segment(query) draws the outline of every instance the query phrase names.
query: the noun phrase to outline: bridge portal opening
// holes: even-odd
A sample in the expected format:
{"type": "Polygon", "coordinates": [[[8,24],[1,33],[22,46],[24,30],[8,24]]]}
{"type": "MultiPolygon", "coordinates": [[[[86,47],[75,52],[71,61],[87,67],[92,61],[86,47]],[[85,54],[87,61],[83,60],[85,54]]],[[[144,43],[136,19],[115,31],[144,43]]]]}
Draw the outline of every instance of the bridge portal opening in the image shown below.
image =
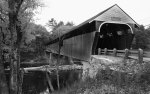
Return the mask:
{"type": "Polygon", "coordinates": [[[99,28],[99,36],[98,38],[97,45],[96,49],[98,50],[98,48],[100,48],[105,49],[103,48],[111,49],[115,48],[119,50],[123,50],[123,49],[127,48],[129,49],[131,45],[133,37],[133,32],[130,26],[126,24],[114,23],[103,23],[99,28]]]}

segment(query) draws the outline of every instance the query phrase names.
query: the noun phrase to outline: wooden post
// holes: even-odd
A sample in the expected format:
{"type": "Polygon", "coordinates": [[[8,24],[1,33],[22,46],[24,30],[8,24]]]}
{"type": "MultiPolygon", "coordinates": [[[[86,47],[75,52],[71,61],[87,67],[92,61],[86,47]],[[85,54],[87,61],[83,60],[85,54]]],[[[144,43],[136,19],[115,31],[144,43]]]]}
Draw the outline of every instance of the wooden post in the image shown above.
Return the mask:
{"type": "Polygon", "coordinates": [[[129,55],[129,50],[127,49],[125,49],[125,52],[124,59],[127,59],[129,55]]]}
{"type": "Polygon", "coordinates": [[[107,55],[107,48],[105,48],[104,51],[104,55],[107,55]]]}
{"type": "Polygon", "coordinates": [[[101,48],[99,48],[98,51],[98,55],[102,54],[101,53],[101,48]]]}
{"type": "Polygon", "coordinates": [[[116,57],[117,55],[117,49],[115,47],[113,50],[113,56],[116,57]]]}
{"type": "Polygon", "coordinates": [[[50,88],[49,91],[51,90],[53,93],[54,89],[52,85],[51,80],[47,72],[46,73],[46,77],[48,84],[50,88]]]}
{"type": "Polygon", "coordinates": [[[123,62],[125,66],[126,60],[128,58],[129,54],[129,50],[127,49],[125,49],[125,53],[123,62]]]}
{"type": "Polygon", "coordinates": [[[143,50],[140,48],[139,47],[138,54],[138,63],[143,63],[143,50]]]}

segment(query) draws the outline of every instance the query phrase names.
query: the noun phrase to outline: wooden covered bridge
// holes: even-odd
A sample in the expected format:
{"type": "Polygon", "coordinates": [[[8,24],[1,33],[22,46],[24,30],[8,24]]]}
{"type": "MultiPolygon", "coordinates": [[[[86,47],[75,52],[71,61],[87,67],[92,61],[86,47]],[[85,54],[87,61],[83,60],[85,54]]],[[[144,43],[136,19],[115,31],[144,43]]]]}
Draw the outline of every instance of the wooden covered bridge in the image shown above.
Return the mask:
{"type": "Polygon", "coordinates": [[[116,48],[118,50],[122,50],[127,48],[130,49],[132,41],[134,36],[134,32],[137,27],[138,29],[138,24],[125,12],[116,4],[103,11],[91,18],[82,23],[75,27],[67,31],[68,32],[64,34],[46,44],[47,45],[47,49],[46,51],[70,57],[75,58],[80,60],[89,61],[92,54],[93,55],[98,54],[98,48],[105,49],[103,48],[112,49],[116,48]]]}

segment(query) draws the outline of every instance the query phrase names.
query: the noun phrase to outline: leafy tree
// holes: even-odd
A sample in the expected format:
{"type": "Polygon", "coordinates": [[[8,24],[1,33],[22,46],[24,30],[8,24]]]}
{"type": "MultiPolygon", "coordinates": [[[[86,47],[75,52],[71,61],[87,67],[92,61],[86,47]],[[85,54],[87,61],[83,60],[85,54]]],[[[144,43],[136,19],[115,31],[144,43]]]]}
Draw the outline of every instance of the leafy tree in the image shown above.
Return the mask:
{"type": "Polygon", "coordinates": [[[48,21],[47,25],[50,29],[55,30],[58,24],[57,23],[55,19],[54,18],[50,18],[52,19],[48,21]]]}
{"type": "Polygon", "coordinates": [[[52,18],[48,21],[47,25],[51,30],[52,28],[52,32],[55,32],[53,31],[58,30],[56,29],[62,26],[74,26],[74,23],[72,22],[67,22],[66,24],[62,21],[58,22],[53,18],[52,18]]]}
{"type": "Polygon", "coordinates": [[[52,34],[50,35],[51,39],[54,39],[64,34],[65,33],[67,33],[70,29],[74,27],[74,23],[72,22],[67,22],[66,25],[63,21],[57,22],[53,17],[52,19],[48,21],[47,26],[53,30],[51,30],[52,34]]]}
{"type": "Polygon", "coordinates": [[[34,52],[39,53],[35,55],[38,57],[39,55],[40,57],[43,56],[45,48],[45,44],[46,42],[52,40],[50,38],[50,34],[46,29],[46,28],[40,25],[38,25],[34,24],[34,28],[32,28],[32,32],[29,34],[32,35],[34,37],[31,41],[30,39],[30,42],[26,43],[28,44],[28,49],[31,49],[32,47],[33,51],[34,52]]]}
{"type": "MultiPolygon", "coordinates": [[[[33,10],[37,8],[37,7],[41,5],[38,0],[1,0],[0,3],[0,19],[1,24],[0,24],[3,29],[2,31],[2,35],[4,35],[4,39],[1,41],[5,40],[5,42],[1,45],[9,46],[7,47],[10,53],[10,90],[10,94],[20,94],[21,92],[21,82],[20,65],[20,46],[22,42],[25,29],[28,25],[32,18],[34,13],[33,10]]],[[[3,94],[8,94],[8,92],[5,92],[4,88],[2,87],[3,85],[4,84],[0,83],[0,93],[3,94]]],[[[0,73],[3,74],[4,71],[1,71],[0,73]]],[[[1,66],[3,65],[1,64],[0,64],[1,66]]]]}
{"type": "Polygon", "coordinates": [[[68,26],[64,25],[59,27],[55,30],[54,30],[50,36],[52,39],[58,38],[60,36],[66,33],[72,28],[75,26],[68,26]]]}
{"type": "Polygon", "coordinates": [[[150,30],[149,29],[145,29],[143,25],[142,25],[138,28],[140,29],[137,29],[135,33],[135,37],[133,43],[133,49],[138,49],[139,48],[146,49],[150,49],[149,44],[150,46],[150,41],[149,43],[150,39],[150,36],[149,38],[150,32],[150,30]]]}

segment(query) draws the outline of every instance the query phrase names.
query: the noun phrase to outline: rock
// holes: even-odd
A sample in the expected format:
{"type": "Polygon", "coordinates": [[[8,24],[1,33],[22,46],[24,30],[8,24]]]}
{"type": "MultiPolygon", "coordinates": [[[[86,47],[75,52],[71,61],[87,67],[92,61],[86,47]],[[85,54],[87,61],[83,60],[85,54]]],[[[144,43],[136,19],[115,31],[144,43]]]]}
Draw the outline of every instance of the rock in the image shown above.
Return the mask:
{"type": "Polygon", "coordinates": [[[91,61],[89,62],[82,62],[83,66],[83,77],[82,75],[83,78],[81,79],[85,80],[87,77],[94,78],[95,78],[97,73],[98,73],[98,70],[104,69],[108,71],[110,70],[110,66],[114,65],[112,66],[119,65],[124,65],[121,63],[123,59],[121,58],[108,56],[94,55],[91,57],[91,61]]]}

